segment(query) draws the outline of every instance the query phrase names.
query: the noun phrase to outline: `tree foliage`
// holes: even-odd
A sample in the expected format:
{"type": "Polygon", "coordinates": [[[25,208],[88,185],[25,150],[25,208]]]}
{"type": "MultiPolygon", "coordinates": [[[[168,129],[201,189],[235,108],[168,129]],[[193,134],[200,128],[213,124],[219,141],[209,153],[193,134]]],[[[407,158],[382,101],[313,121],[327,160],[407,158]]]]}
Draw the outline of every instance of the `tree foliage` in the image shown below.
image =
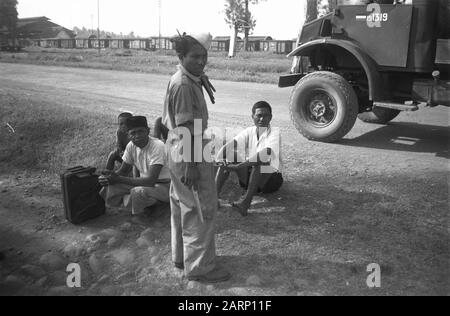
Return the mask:
{"type": "Polygon", "coordinates": [[[254,29],[256,22],[251,15],[246,14],[245,5],[245,0],[225,0],[225,20],[228,25],[239,33],[244,33],[246,28],[254,29]]]}
{"type": "Polygon", "coordinates": [[[5,30],[9,33],[10,37],[14,38],[15,36],[16,27],[18,19],[17,4],[18,4],[17,0],[0,0],[0,30],[5,30]]]}
{"type": "Polygon", "coordinates": [[[331,1],[329,0],[307,0],[307,11],[306,22],[310,22],[319,17],[321,17],[327,14],[331,11],[331,1]]]}
{"type": "Polygon", "coordinates": [[[225,0],[225,21],[233,28],[239,33],[244,33],[244,44],[245,50],[248,50],[248,38],[254,29],[256,25],[256,20],[249,9],[251,4],[255,5],[262,1],[267,1],[265,0],[225,0]]]}
{"type": "Polygon", "coordinates": [[[322,16],[326,15],[331,12],[331,4],[330,0],[319,0],[318,3],[318,17],[322,17],[322,16]]]}
{"type": "Polygon", "coordinates": [[[307,0],[307,6],[306,21],[307,23],[312,21],[318,17],[318,0],[307,0]]]}
{"type": "Polygon", "coordinates": [[[260,2],[263,1],[267,1],[265,0],[244,0],[245,8],[245,16],[244,20],[247,22],[245,23],[251,27],[246,27],[244,31],[244,47],[247,52],[248,50],[248,38],[251,30],[253,30],[256,25],[256,20],[254,19],[253,18],[251,13],[249,9],[249,5],[251,4],[256,5],[260,2]]]}

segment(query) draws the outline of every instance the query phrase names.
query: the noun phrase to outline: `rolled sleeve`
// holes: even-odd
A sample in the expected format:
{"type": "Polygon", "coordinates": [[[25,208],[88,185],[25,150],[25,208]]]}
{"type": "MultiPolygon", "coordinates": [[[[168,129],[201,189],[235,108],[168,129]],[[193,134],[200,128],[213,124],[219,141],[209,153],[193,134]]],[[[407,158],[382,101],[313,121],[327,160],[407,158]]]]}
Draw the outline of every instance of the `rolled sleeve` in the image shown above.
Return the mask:
{"type": "Polygon", "coordinates": [[[149,166],[157,165],[161,165],[162,166],[166,165],[165,154],[165,149],[164,145],[158,146],[160,145],[156,145],[151,157],[151,161],[149,161],[149,166]]]}
{"type": "Polygon", "coordinates": [[[280,129],[278,128],[272,128],[270,135],[267,140],[267,148],[271,148],[271,154],[270,159],[271,163],[271,167],[277,171],[281,171],[282,167],[281,148],[281,136],[280,129]]]}
{"type": "Polygon", "coordinates": [[[174,91],[173,96],[174,111],[175,123],[178,126],[194,121],[194,113],[193,94],[190,87],[186,84],[182,84],[174,91]]]}

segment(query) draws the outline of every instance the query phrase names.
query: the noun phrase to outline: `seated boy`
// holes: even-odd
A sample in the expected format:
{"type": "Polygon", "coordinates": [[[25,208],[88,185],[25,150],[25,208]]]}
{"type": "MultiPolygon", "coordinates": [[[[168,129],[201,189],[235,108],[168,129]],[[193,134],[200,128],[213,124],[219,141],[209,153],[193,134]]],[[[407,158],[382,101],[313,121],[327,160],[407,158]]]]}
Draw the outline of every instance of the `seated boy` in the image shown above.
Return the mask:
{"type": "Polygon", "coordinates": [[[165,143],[166,143],[168,136],[169,130],[162,122],[162,117],[159,117],[155,122],[153,130],[153,134],[152,137],[153,137],[160,140],[165,143]]]}
{"type": "Polygon", "coordinates": [[[109,154],[106,167],[106,170],[113,171],[115,166],[116,161],[121,164],[123,162],[122,157],[124,151],[129,142],[127,130],[125,123],[128,118],[133,116],[131,113],[123,113],[118,116],[118,127],[116,141],[116,149],[109,154]]]}
{"type": "Polygon", "coordinates": [[[123,163],[119,170],[115,173],[111,171],[106,171],[104,176],[99,177],[100,184],[104,187],[100,193],[105,200],[107,207],[119,207],[123,204],[127,209],[130,209],[133,215],[140,215],[148,208],[160,202],[169,203],[170,174],[166,163],[167,159],[165,152],[165,146],[160,140],[150,137],[150,130],[146,118],[138,116],[126,119],[126,126],[128,130],[128,135],[131,141],[127,146],[123,158],[123,163]],[[130,178],[128,176],[134,165],[140,174],[140,178],[130,178]]]}
{"type": "Polygon", "coordinates": [[[241,185],[246,191],[243,197],[238,201],[232,204],[243,216],[247,215],[254,195],[259,192],[264,193],[273,193],[279,190],[283,183],[283,178],[281,172],[281,156],[280,158],[281,140],[278,129],[271,128],[270,123],[272,119],[272,108],[266,101],[260,101],[253,106],[252,113],[252,117],[255,126],[248,128],[236,136],[233,141],[227,144],[218,152],[218,161],[225,159],[222,163],[217,173],[216,180],[217,192],[220,194],[222,187],[232,171],[237,173],[241,185]],[[232,164],[227,162],[232,160],[232,164]],[[245,159],[241,158],[245,155],[245,159]]]}

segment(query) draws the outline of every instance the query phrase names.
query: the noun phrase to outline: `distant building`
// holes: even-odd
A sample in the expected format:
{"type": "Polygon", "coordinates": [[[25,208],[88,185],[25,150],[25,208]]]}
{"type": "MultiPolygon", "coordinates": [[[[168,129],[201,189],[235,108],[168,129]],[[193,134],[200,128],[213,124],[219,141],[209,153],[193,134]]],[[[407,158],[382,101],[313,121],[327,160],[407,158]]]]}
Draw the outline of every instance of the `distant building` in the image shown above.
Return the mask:
{"type": "MultiPolygon", "coordinates": [[[[262,43],[274,40],[271,36],[249,36],[248,41],[248,46],[250,51],[262,51],[262,43]]],[[[230,46],[230,42],[231,40],[230,36],[218,36],[213,39],[211,49],[215,51],[228,51],[230,46]]],[[[244,42],[241,37],[237,37],[237,51],[244,50],[244,42]]]]}
{"type": "MultiPolygon", "coordinates": [[[[231,38],[230,36],[218,36],[214,38],[211,44],[211,50],[216,51],[228,51],[230,46],[231,38]]],[[[238,42],[240,40],[242,39],[239,37],[237,37],[238,42]]]]}
{"type": "Polygon", "coordinates": [[[295,45],[295,41],[293,40],[268,40],[270,41],[266,41],[262,42],[262,47],[260,48],[264,51],[272,52],[278,54],[286,54],[290,53],[293,49],[295,45]]]}
{"type": "Polygon", "coordinates": [[[75,34],[70,30],[64,27],[50,21],[50,19],[44,16],[39,17],[35,17],[19,19],[17,23],[17,37],[24,46],[34,45],[47,47],[68,48],[72,48],[76,45],[74,40],[75,34]],[[61,40],[63,41],[56,41],[61,40]]]}
{"type": "Polygon", "coordinates": [[[19,38],[26,39],[72,39],[76,36],[72,31],[57,24],[51,22],[49,18],[43,16],[39,17],[27,18],[19,19],[17,25],[17,34],[19,38]]]}
{"type": "Polygon", "coordinates": [[[88,39],[84,36],[77,35],[75,38],[76,46],[76,48],[81,49],[88,48],[89,44],[89,39],[88,39]]]}
{"type": "Polygon", "coordinates": [[[274,39],[270,36],[249,36],[249,42],[253,42],[270,41],[274,39]]]}
{"type": "Polygon", "coordinates": [[[172,43],[173,36],[171,37],[164,37],[154,36],[153,38],[152,36],[151,47],[157,50],[173,50],[174,48],[173,41],[172,43]]]}
{"type": "MultiPolygon", "coordinates": [[[[248,41],[248,50],[251,51],[261,51],[262,49],[262,44],[267,41],[271,41],[274,39],[270,36],[249,36],[248,41]]],[[[242,43],[239,43],[242,45],[242,49],[244,49],[243,44],[244,44],[242,40],[242,43]]]]}

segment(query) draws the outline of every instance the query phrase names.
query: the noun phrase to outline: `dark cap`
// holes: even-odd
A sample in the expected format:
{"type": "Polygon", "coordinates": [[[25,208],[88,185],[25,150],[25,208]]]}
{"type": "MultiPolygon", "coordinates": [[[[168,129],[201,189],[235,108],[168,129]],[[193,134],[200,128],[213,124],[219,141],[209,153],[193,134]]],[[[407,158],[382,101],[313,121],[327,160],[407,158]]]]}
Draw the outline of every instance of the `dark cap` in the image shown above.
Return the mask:
{"type": "Polygon", "coordinates": [[[141,127],[148,128],[148,125],[146,117],[140,116],[133,116],[126,119],[126,126],[130,131],[130,129],[139,128],[141,127]]]}

